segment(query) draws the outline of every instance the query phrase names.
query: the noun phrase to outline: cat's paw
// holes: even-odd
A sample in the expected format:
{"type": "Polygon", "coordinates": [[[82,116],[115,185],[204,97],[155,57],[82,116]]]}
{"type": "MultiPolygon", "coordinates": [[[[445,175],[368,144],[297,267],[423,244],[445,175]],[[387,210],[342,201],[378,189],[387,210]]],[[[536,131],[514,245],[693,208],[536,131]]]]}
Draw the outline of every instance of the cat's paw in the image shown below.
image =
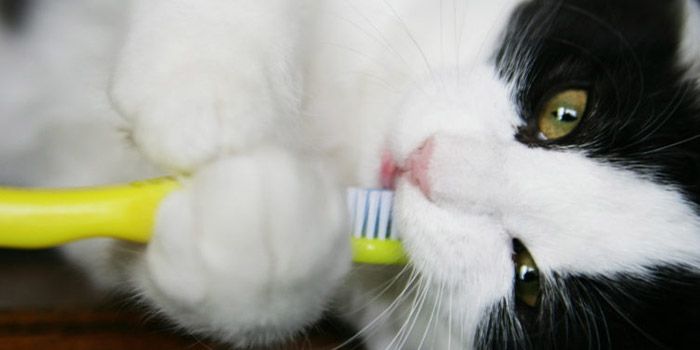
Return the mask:
{"type": "Polygon", "coordinates": [[[343,231],[343,214],[341,194],[328,172],[316,162],[275,150],[266,150],[229,158],[214,163],[199,172],[179,191],[167,198],[160,208],[154,237],[135,271],[135,284],[144,297],[176,322],[188,328],[240,345],[260,344],[281,340],[294,334],[319,318],[350,265],[349,243],[343,231]]]}
{"type": "Polygon", "coordinates": [[[299,39],[298,17],[304,6],[292,1],[280,0],[256,2],[234,1],[219,1],[198,7],[188,0],[157,0],[145,2],[133,2],[125,23],[126,34],[116,56],[109,92],[114,107],[126,119],[128,130],[137,147],[154,162],[172,171],[191,173],[207,163],[234,153],[240,153],[270,142],[280,145],[279,139],[290,136],[301,106],[302,72],[298,49],[295,44],[299,39]]]}
{"type": "Polygon", "coordinates": [[[207,163],[237,152],[242,152],[279,137],[279,130],[289,131],[293,118],[285,108],[296,103],[293,96],[286,96],[286,88],[269,86],[264,73],[255,71],[260,67],[251,67],[253,71],[243,75],[236,71],[231,72],[224,70],[205,73],[201,67],[193,68],[184,67],[182,71],[164,76],[128,77],[116,79],[111,94],[114,106],[126,120],[131,138],[139,150],[155,163],[172,171],[190,173],[207,163]]]}

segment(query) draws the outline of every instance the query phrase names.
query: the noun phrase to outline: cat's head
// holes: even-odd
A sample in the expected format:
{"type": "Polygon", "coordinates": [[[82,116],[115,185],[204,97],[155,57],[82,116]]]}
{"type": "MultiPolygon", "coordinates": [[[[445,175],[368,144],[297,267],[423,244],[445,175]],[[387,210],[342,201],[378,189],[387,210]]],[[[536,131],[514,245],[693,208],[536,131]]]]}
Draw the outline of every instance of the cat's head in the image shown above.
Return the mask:
{"type": "Polygon", "coordinates": [[[498,348],[523,346],[567,348],[578,347],[697,344],[700,340],[685,338],[690,327],[700,325],[700,90],[696,79],[700,37],[700,3],[680,1],[541,0],[484,2],[479,12],[464,14],[464,31],[483,31],[482,40],[465,41],[456,66],[432,66],[425,82],[417,84],[401,104],[390,141],[393,158],[407,172],[397,181],[396,219],[415,268],[436,300],[424,307],[457,336],[469,342],[498,348]]]}

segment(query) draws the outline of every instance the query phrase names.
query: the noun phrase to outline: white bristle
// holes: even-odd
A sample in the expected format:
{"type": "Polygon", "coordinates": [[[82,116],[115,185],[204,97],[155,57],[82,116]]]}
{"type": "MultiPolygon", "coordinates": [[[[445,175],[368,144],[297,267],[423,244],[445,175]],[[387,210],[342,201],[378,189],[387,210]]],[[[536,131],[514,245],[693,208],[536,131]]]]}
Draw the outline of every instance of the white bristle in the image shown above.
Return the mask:
{"type": "Polygon", "coordinates": [[[387,239],[389,235],[389,225],[391,213],[393,206],[393,192],[387,191],[383,191],[381,194],[381,202],[380,207],[377,234],[377,238],[381,240],[387,239]]]}
{"type": "Polygon", "coordinates": [[[367,204],[367,200],[368,192],[358,189],[356,196],[355,217],[354,215],[353,226],[354,226],[353,235],[358,238],[362,237],[362,233],[364,220],[366,216],[367,204]]]}
{"type": "Polygon", "coordinates": [[[349,217],[351,221],[351,223],[355,221],[354,220],[356,213],[357,194],[358,190],[355,188],[348,188],[346,192],[346,201],[348,212],[349,217]]]}
{"type": "Polygon", "coordinates": [[[350,188],[347,192],[347,202],[353,230],[352,233],[354,237],[360,238],[364,237],[367,238],[384,240],[387,239],[398,239],[398,235],[392,228],[393,191],[385,190],[354,188],[350,188]]]}
{"type": "Polygon", "coordinates": [[[367,238],[376,238],[376,227],[378,215],[378,211],[380,207],[380,193],[376,191],[370,191],[368,195],[368,204],[367,215],[365,221],[364,236],[367,238]]]}

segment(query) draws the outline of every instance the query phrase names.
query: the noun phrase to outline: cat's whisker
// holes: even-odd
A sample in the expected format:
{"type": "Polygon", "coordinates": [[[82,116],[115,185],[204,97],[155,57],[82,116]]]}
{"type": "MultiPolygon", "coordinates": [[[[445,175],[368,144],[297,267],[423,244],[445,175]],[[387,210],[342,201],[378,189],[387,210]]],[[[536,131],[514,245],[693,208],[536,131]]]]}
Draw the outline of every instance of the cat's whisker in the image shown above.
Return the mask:
{"type": "Polygon", "coordinates": [[[361,329],[357,331],[354,335],[347,339],[342,343],[330,350],[339,350],[353,341],[369,333],[376,332],[376,326],[379,321],[386,322],[385,318],[392,314],[397,307],[402,304],[407,297],[412,293],[414,293],[417,287],[416,283],[417,279],[420,283],[419,273],[413,269],[410,269],[411,273],[406,284],[402,290],[389,305],[361,329]]]}
{"type": "Polygon", "coordinates": [[[398,12],[387,0],[383,0],[384,5],[389,8],[390,11],[399,23],[402,29],[406,35],[413,44],[417,50],[421,57],[427,71],[434,83],[437,79],[433,69],[429,61],[426,53],[420,45],[415,36],[411,31],[409,27],[403,19],[398,12]]]}
{"type": "Polygon", "coordinates": [[[363,76],[367,77],[376,82],[381,84],[386,90],[393,94],[397,95],[401,93],[400,88],[391,83],[378,75],[369,73],[367,72],[358,72],[357,71],[356,76],[363,76]]]}
{"type": "Polygon", "coordinates": [[[405,321],[400,328],[396,336],[392,341],[392,343],[398,341],[398,344],[402,343],[405,338],[409,336],[411,331],[422,311],[425,302],[431,293],[431,285],[429,277],[421,274],[418,288],[409,308],[408,309],[408,314],[405,318],[405,321]]]}
{"type": "Polygon", "coordinates": [[[399,330],[387,347],[392,349],[392,346],[397,349],[403,349],[401,347],[410,336],[423,308],[425,302],[430,290],[430,285],[428,280],[422,277],[419,282],[418,292],[416,294],[409,309],[409,312],[399,330]]]}
{"type": "Polygon", "coordinates": [[[440,292],[438,291],[437,297],[429,298],[432,302],[432,306],[428,320],[427,324],[424,325],[424,330],[421,336],[417,349],[422,349],[428,334],[431,330],[432,323],[439,303],[440,297],[440,292]]]}
{"type": "MultiPolygon", "coordinates": [[[[366,23],[376,34],[375,36],[358,23],[337,14],[334,15],[344,20],[360,30],[361,33],[378,43],[392,55],[398,58],[401,64],[402,64],[410,69],[411,65],[406,59],[391,43],[382,33],[379,29],[365,13],[353,5],[351,1],[345,1],[345,4],[349,6],[354,13],[361,17],[366,23]]],[[[346,47],[348,49],[352,52],[357,53],[375,63],[385,71],[396,71],[387,64],[382,62],[363,53],[361,51],[346,47]]],[[[418,85],[415,78],[403,76],[414,85],[418,85]]],[[[428,63],[429,72],[433,75],[428,63]]],[[[343,45],[336,44],[340,47],[343,45]]]]}
{"type": "Polygon", "coordinates": [[[439,322],[439,317],[436,321],[436,313],[439,314],[442,302],[445,285],[444,279],[442,280],[438,289],[436,298],[433,298],[433,307],[429,317],[428,322],[425,326],[425,329],[421,337],[419,344],[418,349],[422,349],[422,347],[429,333],[434,332],[436,326],[439,322]]]}
{"type": "Polygon", "coordinates": [[[397,340],[402,337],[406,327],[408,323],[410,323],[413,315],[416,309],[416,306],[420,297],[424,292],[425,288],[423,279],[419,279],[419,283],[412,301],[410,306],[408,309],[408,316],[401,315],[404,321],[401,325],[396,333],[390,342],[387,346],[387,349],[391,349],[394,348],[399,349],[399,347],[394,344],[397,340]]]}
{"type": "Polygon", "coordinates": [[[668,346],[664,345],[634,322],[632,319],[630,319],[625,311],[620,309],[620,308],[605,292],[599,288],[594,286],[595,291],[602,301],[603,301],[623,320],[632,327],[640,334],[651,342],[660,349],[669,349],[668,346]]]}
{"type": "MultiPolygon", "coordinates": [[[[567,326],[572,332],[577,329],[578,329],[577,325],[581,322],[580,316],[578,310],[578,306],[567,293],[571,293],[572,292],[567,290],[565,284],[561,284],[557,286],[558,292],[562,301],[563,301],[565,305],[566,315],[570,315],[564,318],[567,320],[567,326]]],[[[554,320],[558,317],[554,312],[551,319],[554,320]]],[[[575,293],[579,293],[576,290],[575,293]]]]}
{"type": "Polygon", "coordinates": [[[497,322],[496,329],[500,330],[500,339],[507,340],[512,338],[519,339],[524,339],[519,332],[517,317],[514,317],[513,313],[515,312],[512,305],[507,301],[502,301],[500,305],[494,307],[495,311],[491,312],[492,315],[496,315],[497,322]]]}
{"type": "MultiPolygon", "coordinates": [[[[375,301],[385,295],[401,278],[406,272],[406,271],[410,271],[410,265],[405,265],[395,276],[388,281],[383,283],[377,287],[370,290],[365,293],[360,298],[368,300],[362,305],[357,307],[353,310],[346,312],[349,314],[357,313],[372,305],[375,301]],[[373,295],[370,299],[369,295],[373,295]]],[[[358,273],[358,271],[352,273],[358,273]]]]}
{"type": "MultiPolygon", "coordinates": [[[[441,284],[439,295],[439,304],[437,308],[436,318],[431,330],[432,336],[432,344],[431,349],[434,348],[436,341],[445,333],[441,333],[439,330],[444,327],[444,322],[446,314],[443,303],[448,303],[449,301],[445,295],[446,294],[446,289],[450,288],[447,282],[443,281],[441,284]]],[[[448,331],[448,337],[449,335],[449,329],[448,331]]],[[[448,342],[449,345],[449,339],[448,342]]]]}
{"type": "MultiPolygon", "coordinates": [[[[345,4],[357,15],[372,29],[372,32],[368,31],[364,26],[346,17],[336,13],[330,14],[348,23],[359,30],[358,31],[383,47],[391,57],[397,57],[400,64],[410,68],[411,66],[406,59],[391,43],[382,33],[374,22],[362,11],[353,5],[351,1],[345,1],[345,4]]],[[[380,60],[375,57],[370,56],[357,49],[338,43],[326,43],[326,45],[331,45],[354,53],[377,65],[383,71],[389,71],[396,72],[396,70],[387,63],[380,60]]],[[[404,73],[402,78],[406,78],[410,83],[417,84],[414,78],[408,76],[404,73]]],[[[390,89],[393,91],[400,90],[396,86],[390,89]]],[[[391,87],[393,85],[386,82],[387,86],[391,87]]]]}
{"type": "Polygon", "coordinates": [[[359,50],[349,46],[343,43],[331,42],[324,42],[323,45],[330,46],[344,50],[355,54],[375,64],[380,68],[384,68],[385,64],[376,58],[369,55],[359,50]]]}
{"type": "Polygon", "coordinates": [[[448,337],[447,350],[451,350],[452,340],[452,322],[453,316],[452,312],[453,304],[453,294],[454,288],[450,286],[449,290],[448,299],[448,320],[447,324],[448,328],[448,337]]]}
{"type": "MultiPolygon", "coordinates": [[[[366,54],[359,50],[346,45],[337,43],[328,42],[324,45],[332,46],[337,48],[357,55],[376,65],[380,68],[384,70],[388,69],[385,63],[373,57],[366,54]]],[[[346,74],[353,76],[363,75],[370,77],[379,82],[383,83],[387,90],[393,93],[399,93],[400,89],[377,75],[369,73],[364,71],[360,72],[354,71],[350,71],[346,74]]],[[[407,78],[407,80],[415,82],[412,78],[407,78]]]]}
{"type": "Polygon", "coordinates": [[[600,332],[603,332],[606,340],[606,344],[611,344],[611,339],[609,331],[608,322],[606,317],[601,317],[598,315],[604,315],[603,309],[598,298],[591,296],[592,292],[590,291],[585,291],[589,294],[589,298],[592,312],[590,315],[591,320],[595,325],[595,322],[598,318],[602,323],[600,327],[596,327],[596,339],[598,344],[602,344],[600,332]]]}
{"type": "Polygon", "coordinates": [[[595,297],[592,296],[592,292],[588,290],[581,289],[586,296],[587,302],[584,307],[584,313],[586,324],[585,328],[592,330],[588,333],[595,335],[591,337],[591,341],[595,339],[595,342],[592,342],[591,345],[596,344],[601,344],[601,331],[596,321],[596,316],[599,309],[596,306],[597,302],[595,297]]]}
{"type": "MultiPolygon", "coordinates": [[[[445,291],[448,282],[443,281],[439,294],[439,304],[437,308],[437,312],[435,316],[436,317],[431,330],[432,337],[431,338],[431,349],[434,349],[436,342],[441,339],[442,334],[445,334],[440,332],[440,329],[444,327],[445,311],[443,305],[443,301],[447,302],[445,295],[445,291]]],[[[448,336],[450,335],[448,329],[448,336]]],[[[448,340],[448,346],[449,344],[449,338],[448,340]]]]}
{"type": "Polygon", "coordinates": [[[475,335],[476,343],[482,347],[487,344],[496,343],[502,343],[518,339],[518,343],[523,343],[523,338],[521,335],[519,322],[514,309],[509,300],[504,299],[500,302],[490,307],[486,312],[487,316],[480,323],[475,335]]]}
{"type": "Polygon", "coordinates": [[[522,341],[526,343],[531,342],[527,334],[525,327],[518,316],[513,304],[513,300],[507,300],[507,314],[508,326],[514,335],[516,339],[520,339],[522,341]]]}
{"type": "MultiPolygon", "coordinates": [[[[634,134],[629,138],[638,140],[630,145],[636,145],[645,143],[648,139],[658,132],[673,116],[674,112],[680,107],[682,101],[685,96],[685,92],[677,91],[673,96],[669,104],[664,107],[664,110],[646,119],[644,123],[635,134],[634,134]]],[[[630,114],[630,123],[632,119],[630,114]]]]}
{"type": "Polygon", "coordinates": [[[634,134],[629,138],[637,140],[636,141],[622,147],[622,150],[630,148],[645,143],[659,131],[674,116],[676,111],[681,107],[682,102],[685,98],[687,93],[687,89],[682,89],[675,92],[670,101],[664,108],[664,109],[650,118],[648,118],[635,134],[634,134]]]}
{"type": "MultiPolygon", "coordinates": [[[[331,46],[359,56],[376,65],[380,68],[380,71],[392,71],[393,69],[387,63],[365,53],[358,49],[342,44],[334,42],[327,42],[323,45],[331,46]]],[[[394,94],[400,93],[401,87],[391,83],[375,74],[372,74],[366,71],[349,71],[345,72],[350,76],[364,75],[370,77],[374,80],[382,83],[383,86],[390,92],[394,94]]],[[[416,79],[406,74],[396,72],[397,76],[401,76],[401,78],[415,85],[418,85],[416,79]]]]}
{"type": "Polygon", "coordinates": [[[600,344],[600,337],[598,327],[595,321],[594,317],[595,313],[592,309],[591,301],[590,292],[583,288],[579,288],[578,290],[581,296],[581,298],[584,302],[579,303],[580,310],[579,315],[582,329],[586,330],[585,332],[590,335],[588,338],[588,344],[589,348],[593,348],[594,344],[600,344]]]}
{"type": "Polygon", "coordinates": [[[645,151],[638,154],[641,155],[648,155],[664,151],[668,149],[682,145],[686,143],[694,141],[698,139],[700,139],[700,134],[699,134],[692,136],[674,143],[660,147],[647,151],[645,151]]]}
{"type": "Polygon", "coordinates": [[[458,26],[457,13],[458,15],[457,6],[457,0],[452,0],[453,26],[453,35],[454,43],[455,67],[458,79],[461,79],[460,56],[460,42],[458,38],[458,26]]]}
{"type": "Polygon", "coordinates": [[[359,24],[349,21],[350,23],[354,25],[359,29],[366,35],[382,45],[386,49],[392,54],[399,58],[400,60],[405,66],[410,67],[410,65],[408,62],[391,43],[382,33],[376,25],[361,10],[354,6],[352,1],[348,0],[344,2],[359,16],[365,21],[368,26],[374,31],[376,35],[373,35],[364,29],[359,24]]]}
{"type": "Polygon", "coordinates": [[[424,279],[426,280],[425,288],[425,292],[421,299],[418,309],[414,316],[410,326],[404,334],[400,340],[400,344],[399,349],[405,348],[405,344],[410,340],[416,326],[417,325],[425,326],[421,323],[424,318],[424,311],[427,310],[426,306],[430,300],[433,302],[433,308],[436,301],[435,297],[434,288],[434,283],[432,277],[424,279]]]}
{"type": "Polygon", "coordinates": [[[439,30],[440,36],[440,62],[441,66],[445,66],[445,56],[444,33],[445,30],[444,25],[444,21],[443,17],[444,7],[444,0],[440,0],[439,5],[439,18],[440,32],[439,30]]]}

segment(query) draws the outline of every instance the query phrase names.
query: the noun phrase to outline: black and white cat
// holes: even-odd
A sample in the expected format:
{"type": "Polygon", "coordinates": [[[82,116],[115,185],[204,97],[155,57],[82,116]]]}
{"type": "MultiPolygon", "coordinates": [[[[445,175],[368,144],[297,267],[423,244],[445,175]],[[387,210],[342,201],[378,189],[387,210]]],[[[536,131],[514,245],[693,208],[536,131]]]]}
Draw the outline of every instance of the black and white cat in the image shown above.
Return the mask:
{"type": "Polygon", "coordinates": [[[44,0],[0,0],[13,14],[0,33],[0,178],[5,185],[66,186],[116,182],[166,173],[181,176],[185,188],[169,196],[160,208],[154,240],[145,248],[106,240],[79,242],[65,249],[100,285],[133,293],[186,329],[238,345],[269,344],[297,334],[331,308],[353,322],[369,349],[573,348],[699,348],[700,315],[700,3],[696,0],[480,0],[450,1],[374,0],[152,1],[44,0]],[[351,266],[342,197],[345,185],[396,186],[395,219],[412,262],[406,269],[351,266]]]}

